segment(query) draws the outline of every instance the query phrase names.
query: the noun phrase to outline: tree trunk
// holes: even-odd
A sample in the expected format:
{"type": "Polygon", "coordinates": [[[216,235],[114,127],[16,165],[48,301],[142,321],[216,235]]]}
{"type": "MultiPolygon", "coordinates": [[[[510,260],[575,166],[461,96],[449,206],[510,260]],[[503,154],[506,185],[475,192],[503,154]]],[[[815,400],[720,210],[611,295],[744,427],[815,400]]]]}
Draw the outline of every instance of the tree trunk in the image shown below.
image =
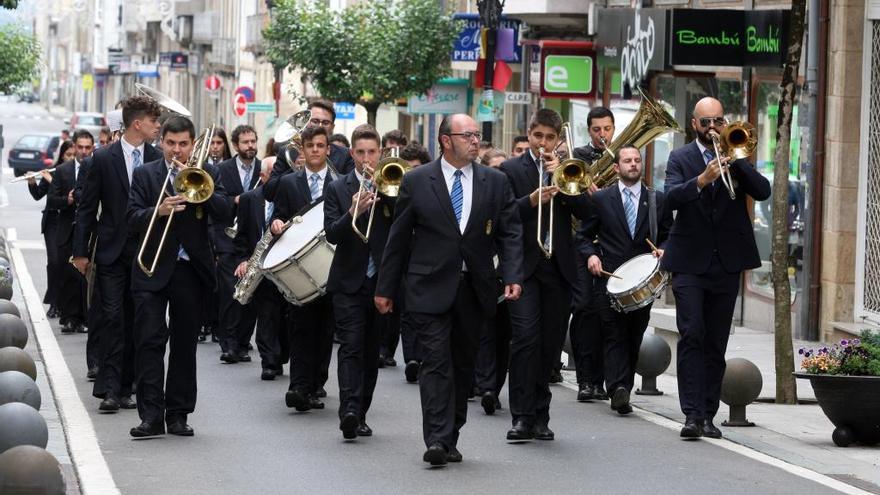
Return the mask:
{"type": "Polygon", "coordinates": [[[781,83],[782,92],[779,104],[777,127],[772,203],[773,222],[772,253],[772,277],[774,292],[776,403],[793,404],[797,402],[796,382],[794,376],[794,362],[791,323],[791,288],[788,273],[789,248],[788,243],[789,212],[788,207],[790,146],[792,115],[797,89],[797,77],[803,41],[805,17],[805,0],[792,0],[791,17],[787,56],[781,83]]]}
{"type": "Polygon", "coordinates": [[[376,126],[377,110],[382,104],[374,101],[366,102],[361,101],[360,104],[366,109],[367,113],[368,120],[368,124],[375,128],[376,126]]]}

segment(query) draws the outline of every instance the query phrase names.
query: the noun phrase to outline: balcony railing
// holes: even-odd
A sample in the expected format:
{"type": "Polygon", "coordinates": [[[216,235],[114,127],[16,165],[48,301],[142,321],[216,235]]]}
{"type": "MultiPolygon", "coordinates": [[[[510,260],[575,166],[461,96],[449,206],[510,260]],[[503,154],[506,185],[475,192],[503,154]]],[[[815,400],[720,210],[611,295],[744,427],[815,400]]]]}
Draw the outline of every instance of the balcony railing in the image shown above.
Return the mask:
{"type": "Polygon", "coordinates": [[[211,50],[207,55],[208,62],[213,65],[216,69],[221,69],[234,70],[236,65],[236,56],[238,52],[237,44],[237,40],[233,38],[215,38],[211,45],[211,50]]]}
{"type": "Polygon", "coordinates": [[[269,24],[269,16],[267,12],[259,14],[248,16],[246,23],[245,50],[260,56],[264,50],[264,42],[262,32],[269,24]]]}

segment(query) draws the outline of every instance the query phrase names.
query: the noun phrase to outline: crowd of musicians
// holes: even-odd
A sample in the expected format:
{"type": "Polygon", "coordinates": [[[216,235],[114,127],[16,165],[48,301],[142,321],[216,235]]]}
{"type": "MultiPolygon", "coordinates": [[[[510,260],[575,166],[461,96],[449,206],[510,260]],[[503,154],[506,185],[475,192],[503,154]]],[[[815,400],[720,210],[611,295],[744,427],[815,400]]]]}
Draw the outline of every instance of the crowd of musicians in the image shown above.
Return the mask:
{"type": "MultiPolygon", "coordinates": [[[[260,160],[257,130],[247,125],[213,133],[205,169],[215,184],[208,200],[193,204],[171,187],[175,177],[186,169],[199,133],[190,118],[167,112],[155,99],[140,94],[121,101],[121,128],[102,131],[98,143],[88,131],[76,131],[60,147],[56,169],[28,182],[34,199],[47,198],[42,222],[46,242],[49,316],[60,317],[61,333],[87,332],[86,358],[100,412],[137,409],[140,419],[130,436],[194,435],[188,419],[197,405],[196,354],[199,341],[217,341],[222,363],[249,362],[254,336],[263,380],[273,380],[290,370],[285,405],[301,412],[323,408],[334,342],[338,343],[338,425],[345,440],[373,435],[367,420],[380,367],[392,366],[401,341],[405,379],[420,386],[425,463],[440,465],[463,460],[457,446],[469,399],[476,398],[488,415],[501,408],[502,389],[507,380],[511,421],[507,441],[554,440],[550,426],[551,382],[557,380],[565,333],[569,333],[577,376],[579,401],[606,400],[617,414],[629,415],[636,361],[652,305],[625,312],[614,307],[605,288],[620,266],[637,256],[650,254],[671,277],[680,337],[677,366],[684,438],[722,436],[712,421],[718,409],[725,353],[741,272],[760,265],[745,199],[766,200],[771,186],[747,160],[717,156],[712,137],[727,125],[720,101],[706,97],[691,110],[695,141],[673,151],[668,160],[664,193],[643,185],[641,151],[630,143],[614,143],[613,164],[617,182],[576,195],[560,194],[551,177],[559,165],[563,123],[557,111],[540,109],[530,118],[526,135],[516,139],[511,154],[484,146],[477,122],[464,114],[446,116],[437,130],[439,155],[434,158],[398,130],[382,136],[370,125],[360,125],[348,136],[334,134],[335,113],[331,102],[313,100],[296,149],[271,141],[260,160]],[[263,278],[247,305],[232,297],[266,231],[277,239],[298,225],[290,220],[322,207],[324,237],[334,248],[325,293],[303,304],[290,304],[274,281],[263,278]],[[375,188],[376,166],[393,146],[409,165],[396,195],[383,195],[375,188]],[[731,177],[728,192],[719,177],[731,177]]],[[[573,156],[591,164],[606,154],[615,134],[614,114],[597,106],[588,115],[589,145],[573,149],[573,156]]]]}

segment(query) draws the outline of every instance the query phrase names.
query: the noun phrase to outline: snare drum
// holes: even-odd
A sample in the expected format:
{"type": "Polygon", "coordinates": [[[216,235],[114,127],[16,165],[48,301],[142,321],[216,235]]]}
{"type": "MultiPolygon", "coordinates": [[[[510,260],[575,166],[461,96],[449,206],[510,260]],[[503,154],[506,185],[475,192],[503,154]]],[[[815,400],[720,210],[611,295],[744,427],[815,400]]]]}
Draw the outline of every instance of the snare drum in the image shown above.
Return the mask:
{"type": "Polygon", "coordinates": [[[332,261],[336,247],[326,241],[324,233],[324,217],[323,202],[319,202],[304,214],[293,219],[292,224],[268,249],[261,266],[266,277],[273,281],[288,301],[297,306],[301,306],[326,293],[326,287],[332,261]]]}
{"type": "Polygon", "coordinates": [[[660,260],[651,254],[643,254],[630,259],[614,271],[614,275],[621,278],[610,277],[607,283],[607,291],[610,297],[612,306],[616,311],[626,313],[645,307],[651,304],[659,294],[668,285],[669,276],[667,272],[660,270],[660,260]]]}

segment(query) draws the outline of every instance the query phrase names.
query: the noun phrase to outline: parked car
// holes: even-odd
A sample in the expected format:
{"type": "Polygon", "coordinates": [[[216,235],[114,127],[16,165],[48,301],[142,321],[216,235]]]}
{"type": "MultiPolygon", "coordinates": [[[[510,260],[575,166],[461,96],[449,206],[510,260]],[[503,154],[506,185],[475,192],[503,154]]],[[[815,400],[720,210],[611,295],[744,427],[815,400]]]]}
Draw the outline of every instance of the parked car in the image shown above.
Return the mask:
{"type": "Polygon", "coordinates": [[[70,119],[65,121],[69,126],[71,134],[77,130],[84,129],[90,132],[95,140],[96,142],[98,139],[100,130],[107,125],[104,115],[100,113],[86,112],[75,112],[70,119]]]}
{"type": "Polygon", "coordinates": [[[38,133],[23,135],[9,151],[8,160],[9,167],[13,169],[15,176],[20,176],[28,172],[40,170],[44,168],[50,168],[54,162],[54,156],[60,141],[60,137],[56,134],[45,133],[39,134],[38,133]]]}

